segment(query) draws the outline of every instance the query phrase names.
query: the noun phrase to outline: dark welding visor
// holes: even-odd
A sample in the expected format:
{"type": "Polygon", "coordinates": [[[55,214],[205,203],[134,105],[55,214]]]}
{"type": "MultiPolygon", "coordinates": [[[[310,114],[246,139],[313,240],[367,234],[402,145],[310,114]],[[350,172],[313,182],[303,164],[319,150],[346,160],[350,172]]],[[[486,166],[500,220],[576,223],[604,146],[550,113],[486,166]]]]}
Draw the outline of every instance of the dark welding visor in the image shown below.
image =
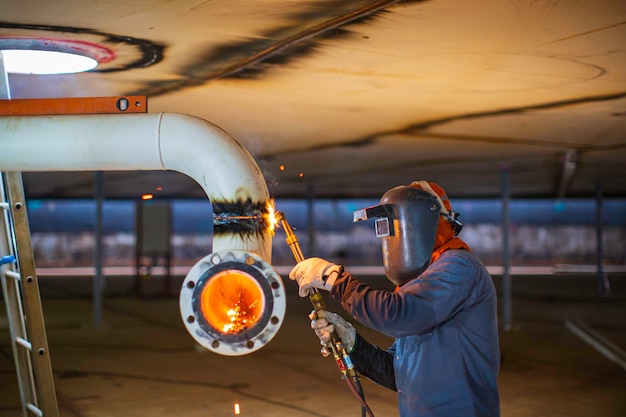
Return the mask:
{"type": "Polygon", "coordinates": [[[354,222],[376,218],[375,224],[376,236],[379,237],[394,236],[393,225],[393,220],[389,221],[393,214],[393,208],[391,204],[384,204],[382,205],[378,205],[358,210],[353,212],[353,222],[354,222]]]}

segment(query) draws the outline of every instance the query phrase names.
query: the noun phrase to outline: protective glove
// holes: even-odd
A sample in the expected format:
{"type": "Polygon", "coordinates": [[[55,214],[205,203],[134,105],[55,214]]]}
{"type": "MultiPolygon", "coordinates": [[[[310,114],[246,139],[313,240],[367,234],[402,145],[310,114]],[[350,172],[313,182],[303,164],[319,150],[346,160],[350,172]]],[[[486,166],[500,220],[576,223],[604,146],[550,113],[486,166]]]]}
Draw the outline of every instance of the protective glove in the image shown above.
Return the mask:
{"type": "Polygon", "coordinates": [[[290,271],[289,276],[290,280],[296,280],[299,286],[299,295],[303,297],[307,296],[310,288],[314,288],[323,289],[329,291],[332,287],[339,274],[341,273],[342,267],[327,261],[323,259],[314,257],[306,259],[300,262],[290,271]]]}
{"type": "Polygon", "coordinates": [[[352,325],[337,314],[323,310],[315,311],[314,309],[309,316],[311,320],[311,327],[319,338],[322,345],[327,345],[330,341],[332,332],[336,331],[338,336],[342,341],[348,353],[349,353],[353,350],[356,340],[356,330],[352,325]]]}

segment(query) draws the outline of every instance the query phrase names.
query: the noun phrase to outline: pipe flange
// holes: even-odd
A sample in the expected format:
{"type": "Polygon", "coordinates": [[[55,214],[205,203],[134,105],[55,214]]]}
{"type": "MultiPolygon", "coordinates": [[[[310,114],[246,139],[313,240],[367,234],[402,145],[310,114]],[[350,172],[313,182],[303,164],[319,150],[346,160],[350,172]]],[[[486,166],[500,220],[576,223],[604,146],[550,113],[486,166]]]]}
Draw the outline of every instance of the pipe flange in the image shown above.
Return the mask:
{"type": "Polygon", "coordinates": [[[252,353],[267,344],[278,331],[284,319],[286,304],[286,296],[282,280],[273,268],[257,254],[241,250],[224,250],[207,255],[194,265],[183,282],[179,298],[181,315],[187,330],[200,345],[218,354],[230,356],[237,356],[252,353]]]}

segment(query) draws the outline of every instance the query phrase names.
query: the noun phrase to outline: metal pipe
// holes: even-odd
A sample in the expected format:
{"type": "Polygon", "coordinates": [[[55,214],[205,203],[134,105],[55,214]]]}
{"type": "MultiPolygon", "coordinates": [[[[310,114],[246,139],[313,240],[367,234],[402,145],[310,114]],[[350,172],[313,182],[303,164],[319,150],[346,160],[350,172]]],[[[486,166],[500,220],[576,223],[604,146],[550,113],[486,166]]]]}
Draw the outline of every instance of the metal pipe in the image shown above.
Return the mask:
{"type": "Polygon", "coordinates": [[[626,371],[626,352],[594,330],[588,326],[583,322],[579,320],[572,321],[566,320],[564,324],[567,329],[575,335],[577,336],[609,360],[626,371]]]}
{"type": "MultiPolygon", "coordinates": [[[[222,203],[248,205],[263,205],[270,202],[269,195],[264,178],[256,162],[245,148],[220,128],[202,119],[182,114],[162,113],[158,114],[113,114],[101,115],[0,117],[0,171],[111,171],[134,170],[173,170],[190,176],[202,187],[212,203],[222,203]]],[[[213,250],[236,249],[254,252],[271,264],[271,253],[272,232],[264,227],[254,233],[221,233],[214,235],[213,250]]]]}

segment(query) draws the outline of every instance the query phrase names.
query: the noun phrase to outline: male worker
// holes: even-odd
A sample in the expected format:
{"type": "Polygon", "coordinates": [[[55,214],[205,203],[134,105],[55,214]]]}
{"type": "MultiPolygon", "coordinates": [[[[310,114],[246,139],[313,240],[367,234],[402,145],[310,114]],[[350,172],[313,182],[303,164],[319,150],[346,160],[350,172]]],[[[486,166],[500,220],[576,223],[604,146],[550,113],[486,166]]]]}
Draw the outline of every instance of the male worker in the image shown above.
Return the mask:
{"type": "Polygon", "coordinates": [[[349,315],[364,325],[395,339],[393,345],[385,351],[369,343],[347,322],[335,313],[325,312],[311,315],[312,325],[322,344],[329,342],[331,332],[335,330],[349,351],[357,371],[373,381],[398,392],[398,404],[401,417],[443,416],[447,417],[500,416],[497,381],[500,359],[498,336],[496,294],[492,280],[483,264],[471,251],[467,244],[456,236],[462,227],[443,189],[433,182],[418,181],[406,186],[395,187],[384,194],[379,205],[355,212],[355,221],[376,217],[376,230],[382,241],[385,275],[396,287],[395,291],[375,289],[358,280],[340,266],[319,258],[309,258],[297,264],[290,273],[290,278],[298,282],[301,296],[306,296],[310,288],[325,289],[340,302],[349,315]]]}

